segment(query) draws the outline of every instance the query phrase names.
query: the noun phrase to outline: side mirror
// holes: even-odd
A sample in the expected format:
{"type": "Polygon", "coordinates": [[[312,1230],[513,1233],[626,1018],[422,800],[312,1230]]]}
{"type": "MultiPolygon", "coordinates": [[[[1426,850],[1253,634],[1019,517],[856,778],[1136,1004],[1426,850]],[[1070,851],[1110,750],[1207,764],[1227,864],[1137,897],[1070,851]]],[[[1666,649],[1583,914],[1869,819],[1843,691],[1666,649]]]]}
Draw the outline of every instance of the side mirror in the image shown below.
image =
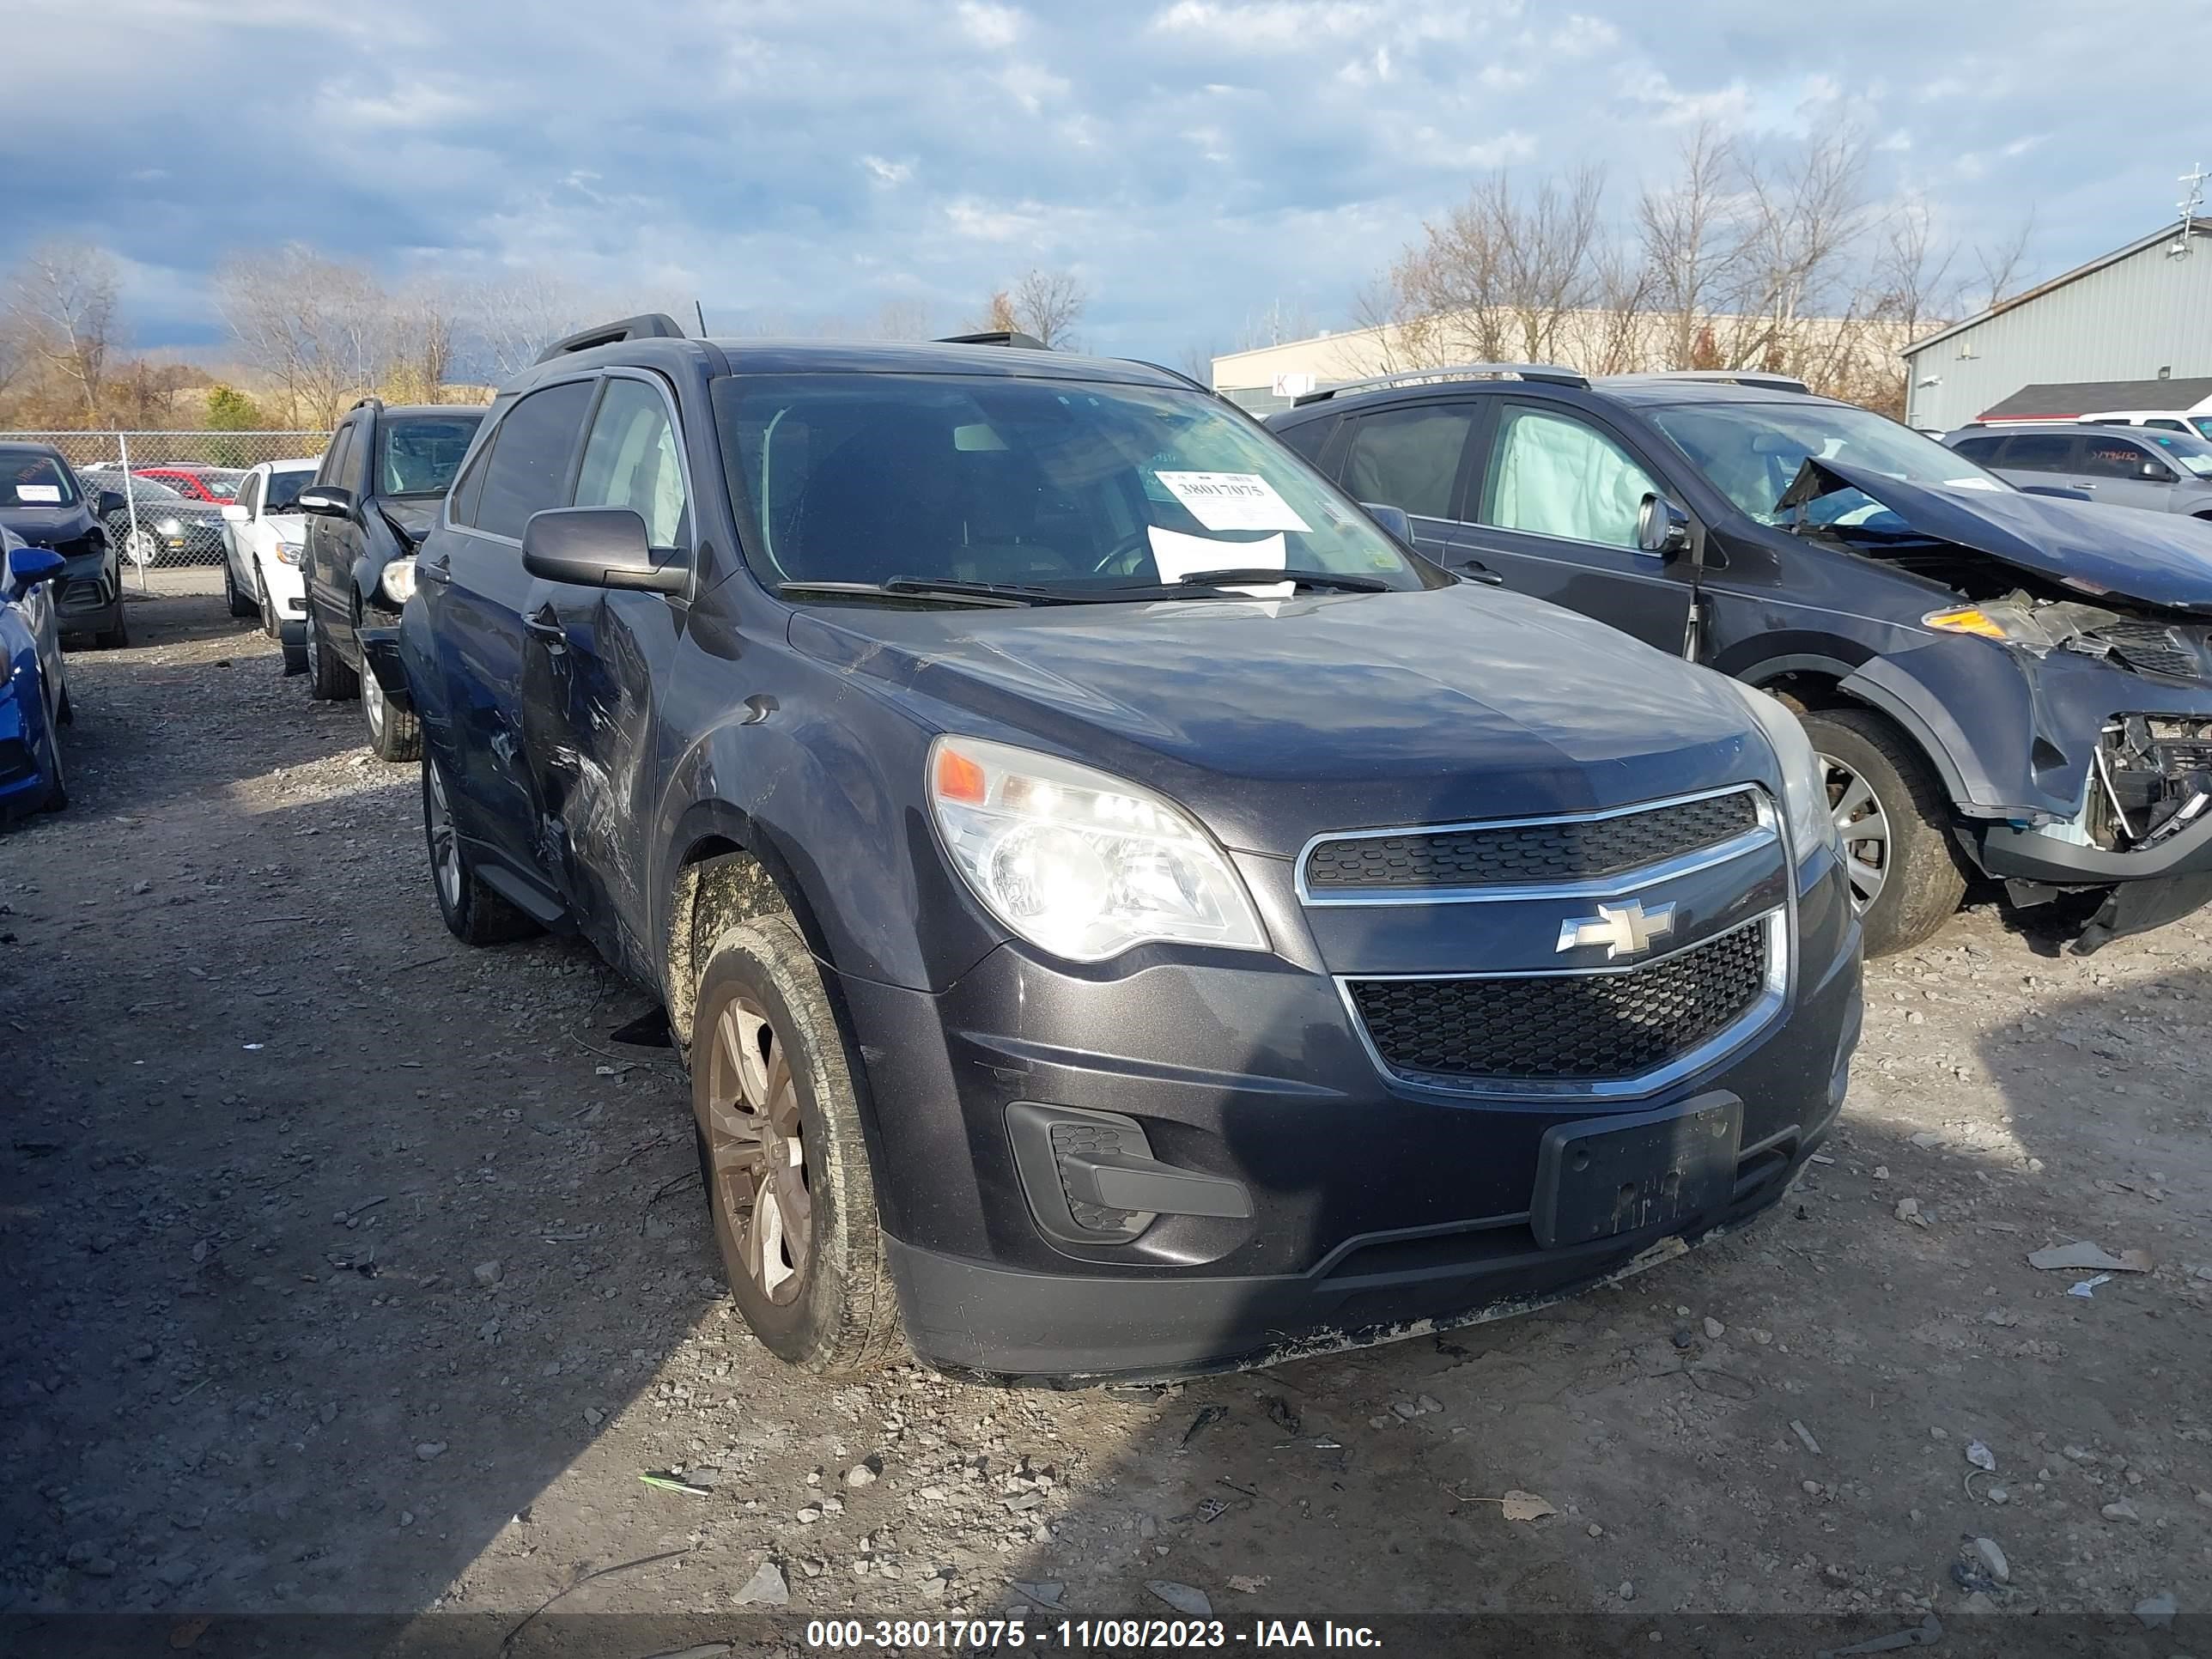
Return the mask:
{"type": "Polygon", "coordinates": [[[219,510],[222,521],[233,524],[246,524],[251,522],[251,514],[244,505],[234,501],[223,503],[219,510]]]}
{"type": "Polygon", "coordinates": [[[338,486],[315,485],[302,489],[295,500],[295,510],[307,514],[339,519],[350,519],[356,507],[352,491],[338,486]]]}
{"type": "Polygon", "coordinates": [[[118,491],[102,489],[95,496],[94,504],[95,515],[103,520],[129,512],[129,505],[124,495],[118,491]]]}
{"type": "Polygon", "coordinates": [[[541,510],[526,522],[522,541],[523,563],[527,572],[545,580],[581,586],[673,593],[684,592],[689,571],[680,563],[656,563],[641,516],[633,509],[619,507],[573,507],[541,510]]]}
{"type": "Polygon", "coordinates": [[[11,550],[6,556],[9,599],[20,600],[35,586],[60,576],[66,564],[63,556],[51,549],[25,545],[11,550]]]}
{"type": "Polygon", "coordinates": [[[2139,476],[2144,480],[2160,483],[2169,483],[2173,481],[2173,473],[2161,463],[2154,460],[2146,460],[2141,465],[2139,476]]]}
{"type": "Polygon", "coordinates": [[[1637,542],[1640,550],[1663,557],[1682,551],[1691,544],[1690,523],[1686,512],[1662,495],[1648,493],[1643,498],[1638,522],[1637,542]]]}
{"type": "Polygon", "coordinates": [[[1408,515],[1400,507],[1384,503],[1362,502],[1361,507],[1383,531],[1408,549],[1413,548],[1413,533],[1408,515]]]}

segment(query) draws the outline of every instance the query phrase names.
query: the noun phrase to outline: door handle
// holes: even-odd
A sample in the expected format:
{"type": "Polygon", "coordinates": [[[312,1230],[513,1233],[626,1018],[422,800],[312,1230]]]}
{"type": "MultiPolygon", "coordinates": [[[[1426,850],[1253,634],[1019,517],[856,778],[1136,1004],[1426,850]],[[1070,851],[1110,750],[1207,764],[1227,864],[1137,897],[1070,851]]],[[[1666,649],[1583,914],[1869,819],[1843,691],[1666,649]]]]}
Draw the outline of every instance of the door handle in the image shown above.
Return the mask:
{"type": "Polygon", "coordinates": [[[2093,491],[2098,487],[2094,481],[2075,481],[2071,487],[2076,489],[2089,491],[2093,491]]]}
{"type": "Polygon", "coordinates": [[[565,652],[567,646],[566,633],[553,607],[548,603],[525,618],[524,627],[529,633],[544,641],[550,651],[556,653],[565,652]]]}
{"type": "Polygon", "coordinates": [[[448,583],[452,580],[449,562],[447,558],[430,562],[418,562],[416,565],[417,579],[440,584],[448,583]]]}

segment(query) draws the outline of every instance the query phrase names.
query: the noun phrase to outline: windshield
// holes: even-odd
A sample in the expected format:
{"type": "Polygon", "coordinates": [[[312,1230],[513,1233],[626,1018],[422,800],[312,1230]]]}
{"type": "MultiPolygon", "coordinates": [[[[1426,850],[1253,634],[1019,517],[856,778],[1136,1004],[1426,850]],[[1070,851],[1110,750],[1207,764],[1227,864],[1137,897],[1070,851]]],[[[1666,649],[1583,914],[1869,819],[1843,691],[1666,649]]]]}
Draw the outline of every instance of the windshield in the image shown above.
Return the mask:
{"type": "MultiPolygon", "coordinates": [[[[1763,525],[1797,520],[1799,510],[1778,514],[1775,505],[1808,457],[1837,461],[1923,487],[2009,491],[2013,487],[1942,444],[1869,410],[1825,404],[1742,404],[1675,405],[1651,410],[1651,420],[1718,489],[1747,514],[1763,525]]],[[[1895,516],[1861,491],[1839,489],[1802,508],[1805,521],[1823,525],[1870,525],[1895,516]]]]}
{"type": "Polygon", "coordinates": [[[1200,572],[1285,568],[1364,579],[1393,588],[1419,588],[1437,580],[1410,560],[1355,507],[1251,421],[1196,391],[1038,379],[829,374],[717,380],[713,389],[747,557],[763,582],[883,582],[895,578],[1009,584],[1090,592],[1179,581],[1200,572]]]}
{"type": "Polygon", "coordinates": [[[2192,475],[2200,477],[2212,477],[2212,443],[2189,434],[2161,431],[2145,431],[2140,434],[2155,444],[2167,459],[2192,475]]]}
{"type": "Polygon", "coordinates": [[[73,505],[78,499],[67,471],[52,457],[32,451],[0,451],[0,507],[58,507],[73,505]]]}
{"type": "Polygon", "coordinates": [[[263,509],[264,514],[280,512],[295,507],[299,494],[312,483],[316,474],[316,468],[310,466],[290,470],[272,471],[269,477],[263,509]]]}
{"type": "Polygon", "coordinates": [[[2212,440],[2212,416],[2194,416],[2188,417],[2191,425],[2198,433],[2208,440],[2212,440]]]}
{"type": "Polygon", "coordinates": [[[380,425],[374,493],[384,495],[441,495],[447,490],[481,421],[481,410],[447,416],[388,418],[380,425]]]}

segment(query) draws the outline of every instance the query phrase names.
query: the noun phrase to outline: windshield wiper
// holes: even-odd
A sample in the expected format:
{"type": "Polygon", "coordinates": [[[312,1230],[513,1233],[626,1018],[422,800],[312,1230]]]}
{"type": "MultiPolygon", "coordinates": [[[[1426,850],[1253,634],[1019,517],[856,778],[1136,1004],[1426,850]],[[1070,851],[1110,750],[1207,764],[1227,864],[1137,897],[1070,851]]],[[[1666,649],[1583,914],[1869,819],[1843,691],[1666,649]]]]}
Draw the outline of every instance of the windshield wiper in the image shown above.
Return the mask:
{"type": "Polygon", "coordinates": [[[971,606],[1004,608],[1043,604],[1074,602],[1066,595],[1054,590],[1016,585],[896,576],[879,582],[847,581],[793,581],[779,584],[776,591],[782,598],[877,598],[926,599],[971,606]]]}
{"type": "Polygon", "coordinates": [[[1352,592],[1376,592],[1389,591],[1390,583],[1377,578],[1311,570],[1253,567],[1211,569],[1188,574],[1178,584],[1209,587],[1288,582],[1300,587],[1352,592]]]}

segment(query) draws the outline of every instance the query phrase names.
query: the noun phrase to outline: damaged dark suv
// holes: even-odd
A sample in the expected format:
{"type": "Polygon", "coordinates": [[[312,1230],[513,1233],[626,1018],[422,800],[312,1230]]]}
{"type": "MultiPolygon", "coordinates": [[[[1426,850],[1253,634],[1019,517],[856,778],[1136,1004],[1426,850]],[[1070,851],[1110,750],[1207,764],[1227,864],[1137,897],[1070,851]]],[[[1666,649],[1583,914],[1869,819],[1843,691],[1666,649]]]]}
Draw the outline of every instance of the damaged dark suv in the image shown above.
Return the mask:
{"type": "Polygon", "coordinates": [[[1095,1378],[1244,1364],[1506,1314],[1651,1264],[1773,1202],[1834,1121],[1860,1024],[1859,936],[1812,747],[1782,704],[1553,606],[1460,579],[1414,554],[1242,414],[1166,370],[1009,347],[706,342],[651,316],[571,340],[501,393],[422,546],[399,628],[362,632],[370,669],[420,716],[428,867],[446,925],[465,942],[573,927],[660,1001],[687,1066],[708,1198],[737,1305],[771,1352],[815,1372],[860,1369],[905,1351],[966,1373],[1095,1378]]]}
{"type": "Polygon", "coordinates": [[[2002,878],[2024,907],[2084,893],[2094,916],[2076,937],[2077,951],[2187,915],[2212,895],[2212,526],[2020,489],[1911,429],[1775,374],[1669,374],[1597,379],[1548,366],[1483,364],[1404,374],[1311,394],[1269,424],[1360,500],[1401,507],[1430,556],[1594,616],[1650,644],[1770,690],[1799,710],[1821,757],[1870,955],[1903,950],[1928,938],[1956,909],[1971,872],[2002,878]]]}

